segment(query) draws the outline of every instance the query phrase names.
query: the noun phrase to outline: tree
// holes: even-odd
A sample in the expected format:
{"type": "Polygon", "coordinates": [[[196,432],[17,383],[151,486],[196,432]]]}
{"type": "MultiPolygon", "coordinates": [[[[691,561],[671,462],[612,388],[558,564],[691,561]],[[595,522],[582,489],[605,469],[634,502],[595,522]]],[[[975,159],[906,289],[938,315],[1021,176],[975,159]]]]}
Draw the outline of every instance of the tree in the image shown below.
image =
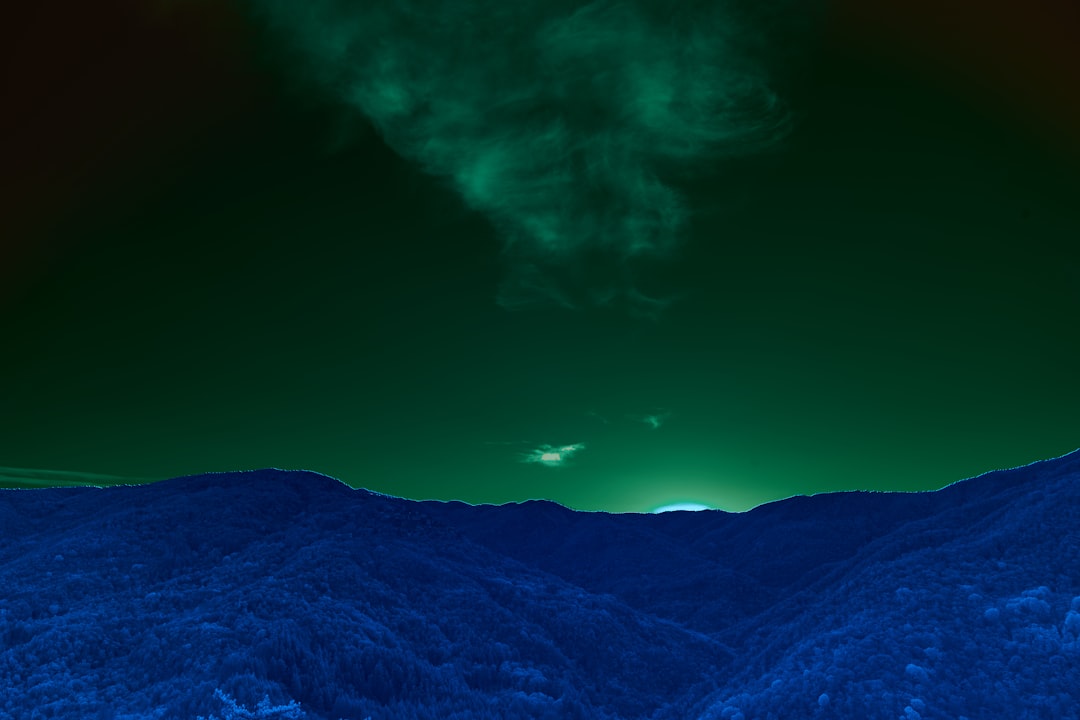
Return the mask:
{"type": "Polygon", "coordinates": [[[221,701],[223,714],[219,719],[215,714],[206,719],[201,716],[196,720],[305,720],[307,716],[296,701],[291,701],[286,705],[272,706],[268,696],[264,697],[253,710],[237,703],[234,698],[220,689],[216,689],[215,696],[221,701]]]}

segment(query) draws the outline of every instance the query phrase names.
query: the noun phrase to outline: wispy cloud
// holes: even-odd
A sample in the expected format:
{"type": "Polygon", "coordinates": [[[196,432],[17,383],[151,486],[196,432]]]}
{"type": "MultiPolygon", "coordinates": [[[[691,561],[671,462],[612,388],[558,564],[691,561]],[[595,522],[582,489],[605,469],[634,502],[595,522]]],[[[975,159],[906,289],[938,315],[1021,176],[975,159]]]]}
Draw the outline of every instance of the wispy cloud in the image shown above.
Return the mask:
{"type": "Polygon", "coordinates": [[[604,424],[609,424],[609,420],[598,412],[594,411],[587,411],[585,414],[586,416],[594,419],[604,424]]]}
{"type": "Polygon", "coordinates": [[[671,417],[672,413],[668,411],[659,412],[641,415],[634,415],[630,416],[631,419],[645,424],[655,430],[660,428],[671,417]]]}
{"type": "Polygon", "coordinates": [[[576,443],[571,445],[555,446],[543,444],[521,455],[520,461],[524,463],[536,463],[551,467],[557,467],[565,465],[570,459],[574,455],[585,448],[584,443],[576,443]]]}
{"type": "Polygon", "coordinates": [[[766,28],[748,20],[735,0],[673,4],[659,0],[564,2],[553,0],[430,2],[423,0],[365,0],[361,2],[256,0],[255,6],[308,61],[293,65],[370,120],[389,147],[450,184],[469,207],[485,215],[502,239],[506,271],[497,302],[506,309],[548,304],[569,308],[623,302],[647,316],[660,312],[667,300],[639,288],[640,269],[674,255],[693,211],[674,179],[714,172],[725,160],[773,145],[790,131],[790,114],[774,91],[765,68],[766,28]]]}
{"type": "Polygon", "coordinates": [[[118,476],[107,474],[63,470],[32,468],[0,467],[0,487],[29,487],[104,486],[127,484],[141,484],[157,480],[162,478],[118,476]]]}

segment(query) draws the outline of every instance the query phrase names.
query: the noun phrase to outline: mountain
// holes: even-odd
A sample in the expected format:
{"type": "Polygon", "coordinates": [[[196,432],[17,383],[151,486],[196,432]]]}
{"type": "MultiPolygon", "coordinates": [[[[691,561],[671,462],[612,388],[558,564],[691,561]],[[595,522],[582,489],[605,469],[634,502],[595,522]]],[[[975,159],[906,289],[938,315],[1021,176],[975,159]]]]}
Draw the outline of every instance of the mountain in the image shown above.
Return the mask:
{"type": "Polygon", "coordinates": [[[1056,459],[958,482],[934,493],[848,492],[789,498],[737,514],[718,511],[624,514],[577,512],[545,500],[495,506],[402,499],[350,487],[318,473],[274,470],[197,475],[137,486],[0,489],[0,719],[293,718],[363,720],[569,718],[678,720],[816,718],[1080,718],[1080,451],[1056,459]]]}

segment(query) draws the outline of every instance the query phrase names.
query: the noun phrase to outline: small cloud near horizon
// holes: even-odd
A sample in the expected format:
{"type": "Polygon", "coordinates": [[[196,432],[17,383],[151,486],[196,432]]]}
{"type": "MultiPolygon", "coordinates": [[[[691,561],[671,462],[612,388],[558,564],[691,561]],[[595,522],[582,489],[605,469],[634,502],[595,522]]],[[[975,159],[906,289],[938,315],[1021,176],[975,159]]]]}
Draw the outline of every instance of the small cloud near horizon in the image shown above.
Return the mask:
{"type": "Polygon", "coordinates": [[[609,424],[609,420],[598,412],[594,411],[588,411],[584,414],[587,416],[595,419],[605,424],[609,424]]]}
{"type": "Polygon", "coordinates": [[[641,415],[634,415],[630,416],[631,419],[644,424],[655,430],[660,428],[673,414],[669,411],[664,411],[660,412],[641,415]]]}
{"type": "Polygon", "coordinates": [[[576,443],[571,445],[555,446],[544,444],[522,455],[520,461],[524,463],[536,463],[550,467],[558,467],[563,465],[575,454],[585,447],[584,443],[576,443]]]}

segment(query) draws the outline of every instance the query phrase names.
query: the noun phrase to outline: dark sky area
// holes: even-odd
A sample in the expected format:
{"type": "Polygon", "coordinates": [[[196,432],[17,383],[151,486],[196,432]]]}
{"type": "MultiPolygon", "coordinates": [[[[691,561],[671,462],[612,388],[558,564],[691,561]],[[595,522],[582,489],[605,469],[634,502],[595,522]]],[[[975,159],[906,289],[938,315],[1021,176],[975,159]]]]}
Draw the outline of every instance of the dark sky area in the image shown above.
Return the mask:
{"type": "Polygon", "coordinates": [[[13,477],[30,469],[149,478],[264,467],[317,470],[356,485],[403,497],[495,502],[545,497],[578,509],[640,512],[682,501],[737,511],[794,494],[850,489],[921,490],[1080,447],[1080,99],[1080,11],[1068,3],[908,2],[754,3],[576,2],[478,3],[386,2],[234,3],[111,1],[30,6],[4,25],[0,219],[0,465],[13,477]]]}

